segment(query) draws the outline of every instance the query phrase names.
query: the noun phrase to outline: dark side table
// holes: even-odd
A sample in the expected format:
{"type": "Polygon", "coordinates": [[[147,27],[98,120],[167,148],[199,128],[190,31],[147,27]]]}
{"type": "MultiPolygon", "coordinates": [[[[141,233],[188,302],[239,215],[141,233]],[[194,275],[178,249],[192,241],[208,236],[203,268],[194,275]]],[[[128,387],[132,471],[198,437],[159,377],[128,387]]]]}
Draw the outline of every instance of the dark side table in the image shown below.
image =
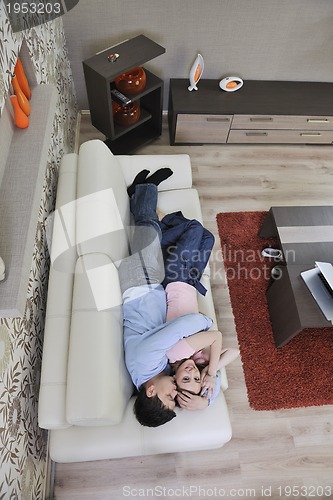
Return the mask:
{"type": "Polygon", "coordinates": [[[332,323],[326,319],[304,283],[300,275],[301,272],[314,267],[316,261],[333,262],[333,206],[290,206],[286,207],[271,207],[259,232],[259,236],[265,238],[274,237],[278,239],[279,246],[283,253],[284,262],[280,267],[282,271],[281,277],[273,282],[267,290],[267,301],[276,347],[282,347],[305,328],[317,328],[332,327],[332,323]]]}
{"type": "Polygon", "coordinates": [[[83,61],[83,67],[92,125],[106,136],[106,144],[115,155],[132,154],[137,150],[160,136],[162,132],[163,81],[145,67],[146,79],[146,86],[138,93],[125,95],[130,101],[129,107],[138,103],[140,111],[139,119],[135,121],[122,124],[117,123],[114,118],[115,106],[119,105],[125,108],[129,117],[131,108],[126,106],[116,99],[112,91],[116,89],[115,78],[165,53],[165,48],[143,35],[139,35],[131,39],[126,40],[83,61]],[[113,61],[109,59],[112,54],[117,54],[119,58],[113,61]]]}

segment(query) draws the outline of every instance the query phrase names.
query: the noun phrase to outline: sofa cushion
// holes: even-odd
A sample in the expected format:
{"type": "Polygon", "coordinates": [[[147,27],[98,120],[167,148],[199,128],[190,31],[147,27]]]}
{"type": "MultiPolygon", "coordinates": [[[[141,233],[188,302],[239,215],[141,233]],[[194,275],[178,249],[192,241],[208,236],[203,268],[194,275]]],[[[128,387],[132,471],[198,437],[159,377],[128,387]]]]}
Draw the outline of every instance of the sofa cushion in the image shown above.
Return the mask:
{"type": "Polygon", "coordinates": [[[56,201],[56,210],[48,217],[46,226],[49,251],[53,268],[61,272],[66,272],[73,273],[77,258],[76,245],[76,232],[75,228],[76,218],[76,191],[77,177],[78,155],[74,153],[63,156],[59,170],[57,196],[56,201]]]}
{"type": "Polygon", "coordinates": [[[117,159],[102,141],[94,140],[82,144],[80,148],[77,184],[76,236],[77,247],[79,255],[96,252],[108,254],[114,262],[128,255],[128,231],[130,220],[129,200],[121,167],[117,159]]]}
{"type": "Polygon", "coordinates": [[[129,399],[133,391],[133,386],[124,361],[122,315],[122,302],[117,269],[107,255],[95,253],[83,256],[78,259],[75,272],[72,313],[72,317],[68,364],[66,414],[69,423],[82,426],[99,426],[116,424],[120,422],[129,399]]]}
{"type": "Polygon", "coordinates": [[[157,169],[168,167],[173,171],[173,175],[159,185],[158,190],[161,191],[167,191],[175,189],[186,189],[192,187],[192,176],[191,165],[189,155],[185,154],[178,154],[174,155],[148,155],[116,156],[122,168],[126,184],[128,187],[132,183],[137,173],[144,169],[148,169],[152,175],[157,169]]]}
{"type": "Polygon", "coordinates": [[[182,211],[184,216],[190,219],[198,219],[202,224],[202,214],[200,204],[199,196],[197,190],[193,188],[189,188],[187,189],[178,189],[169,191],[165,191],[159,192],[158,197],[158,207],[162,212],[166,213],[174,212],[179,210],[182,211]]]}

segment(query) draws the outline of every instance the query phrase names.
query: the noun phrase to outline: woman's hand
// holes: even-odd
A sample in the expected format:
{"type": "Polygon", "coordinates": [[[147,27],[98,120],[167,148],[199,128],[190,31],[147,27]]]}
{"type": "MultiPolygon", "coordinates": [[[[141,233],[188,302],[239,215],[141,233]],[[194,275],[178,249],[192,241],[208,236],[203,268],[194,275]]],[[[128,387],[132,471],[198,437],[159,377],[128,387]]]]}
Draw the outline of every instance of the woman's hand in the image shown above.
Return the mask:
{"type": "Polygon", "coordinates": [[[196,364],[207,365],[209,364],[210,356],[210,347],[207,347],[195,353],[192,357],[193,358],[196,364]]]}
{"type": "Polygon", "coordinates": [[[208,399],[204,398],[199,395],[194,395],[186,391],[181,391],[183,392],[178,392],[176,399],[181,408],[189,410],[200,410],[204,409],[208,407],[208,399]]]}
{"type": "Polygon", "coordinates": [[[205,398],[209,399],[213,396],[215,388],[216,378],[216,372],[213,376],[213,374],[209,374],[209,366],[207,366],[202,370],[201,375],[201,384],[202,388],[201,393],[201,397],[205,392],[205,398]]]}

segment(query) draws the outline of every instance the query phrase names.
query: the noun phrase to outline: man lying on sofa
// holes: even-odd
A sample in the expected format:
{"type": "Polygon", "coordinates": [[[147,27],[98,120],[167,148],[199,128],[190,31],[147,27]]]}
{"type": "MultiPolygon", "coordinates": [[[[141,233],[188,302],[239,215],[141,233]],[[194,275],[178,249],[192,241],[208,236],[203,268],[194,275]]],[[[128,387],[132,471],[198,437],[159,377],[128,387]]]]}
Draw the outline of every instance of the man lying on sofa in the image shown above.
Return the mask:
{"type": "MultiPolygon", "coordinates": [[[[138,421],[143,425],[154,427],[164,424],[175,417],[175,399],[178,393],[173,377],[169,375],[169,369],[167,353],[178,341],[186,337],[194,352],[210,345],[211,351],[206,388],[213,397],[216,380],[216,372],[222,345],[221,332],[209,331],[213,320],[200,313],[187,314],[166,322],[166,294],[163,284],[177,280],[190,283],[204,295],[205,291],[199,281],[208,259],[215,238],[206,230],[199,243],[195,240],[194,231],[190,231],[190,249],[201,250],[206,259],[195,263],[195,273],[188,260],[179,259],[177,273],[173,268],[173,279],[165,271],[161,248],[163,230],[167,227],[165,218],[160,222],[156,212],[157,204],[157,186],[172,174],[172,170],[164,168],[147,177],[149,172],[145,170],[139,173],[132,184],[128,189],[131,211],[134,217],[135,225],[134,233],[131,243],[131,255],[123,260],[119,267],[120,283],[123,297],[124,344],[126,365],[134,384],[139,391],[135,405],[135,411],[138,421]]],[[[191,222],[183,218],[184,223],[191,222]]]]}

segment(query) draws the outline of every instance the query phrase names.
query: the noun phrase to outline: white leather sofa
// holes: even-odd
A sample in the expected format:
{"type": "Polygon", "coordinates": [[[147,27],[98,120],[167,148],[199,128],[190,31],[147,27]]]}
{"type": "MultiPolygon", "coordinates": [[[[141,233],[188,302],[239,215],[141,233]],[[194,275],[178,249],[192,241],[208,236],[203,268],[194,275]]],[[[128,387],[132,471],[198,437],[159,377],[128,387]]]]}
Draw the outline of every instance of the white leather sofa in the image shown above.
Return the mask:
{"type": "MultiPolygon", "coordinates": [[[[124,363],[121,298],[117,269],[120,259],[128,254],[128,239],[130,223],[129,200],[126,189],[140,170],[147,168],[152,172],[168,165],[175,173],[159,186],[159,208],[166,213],[181,209],[186,217],[202,220],[198,192],[193,188],[189,155],[156,155],[114,156],[102,141],[93,140],[83,143],[78,154],[68,154],[63,157],[60,169],[55,212],[49,225],[51,236],[51,258],[39,402],[39,426],[50,431],[50,458],[57,462],[75,462],[222,447],[231,437],[231,426],[223,392],[227,387],[226,373],[222,373],[222,388],[215,404],[202,411],[189,411],[176,408],[177,417],[159,428],[142,427],[137,421],[133,412],[133,386],[124,363]]],[[[209,291],[205,297],[199,295],[200,311],[214,319],[213,328],[217,328],[207,266],[202,282],[209,291]]]]}

